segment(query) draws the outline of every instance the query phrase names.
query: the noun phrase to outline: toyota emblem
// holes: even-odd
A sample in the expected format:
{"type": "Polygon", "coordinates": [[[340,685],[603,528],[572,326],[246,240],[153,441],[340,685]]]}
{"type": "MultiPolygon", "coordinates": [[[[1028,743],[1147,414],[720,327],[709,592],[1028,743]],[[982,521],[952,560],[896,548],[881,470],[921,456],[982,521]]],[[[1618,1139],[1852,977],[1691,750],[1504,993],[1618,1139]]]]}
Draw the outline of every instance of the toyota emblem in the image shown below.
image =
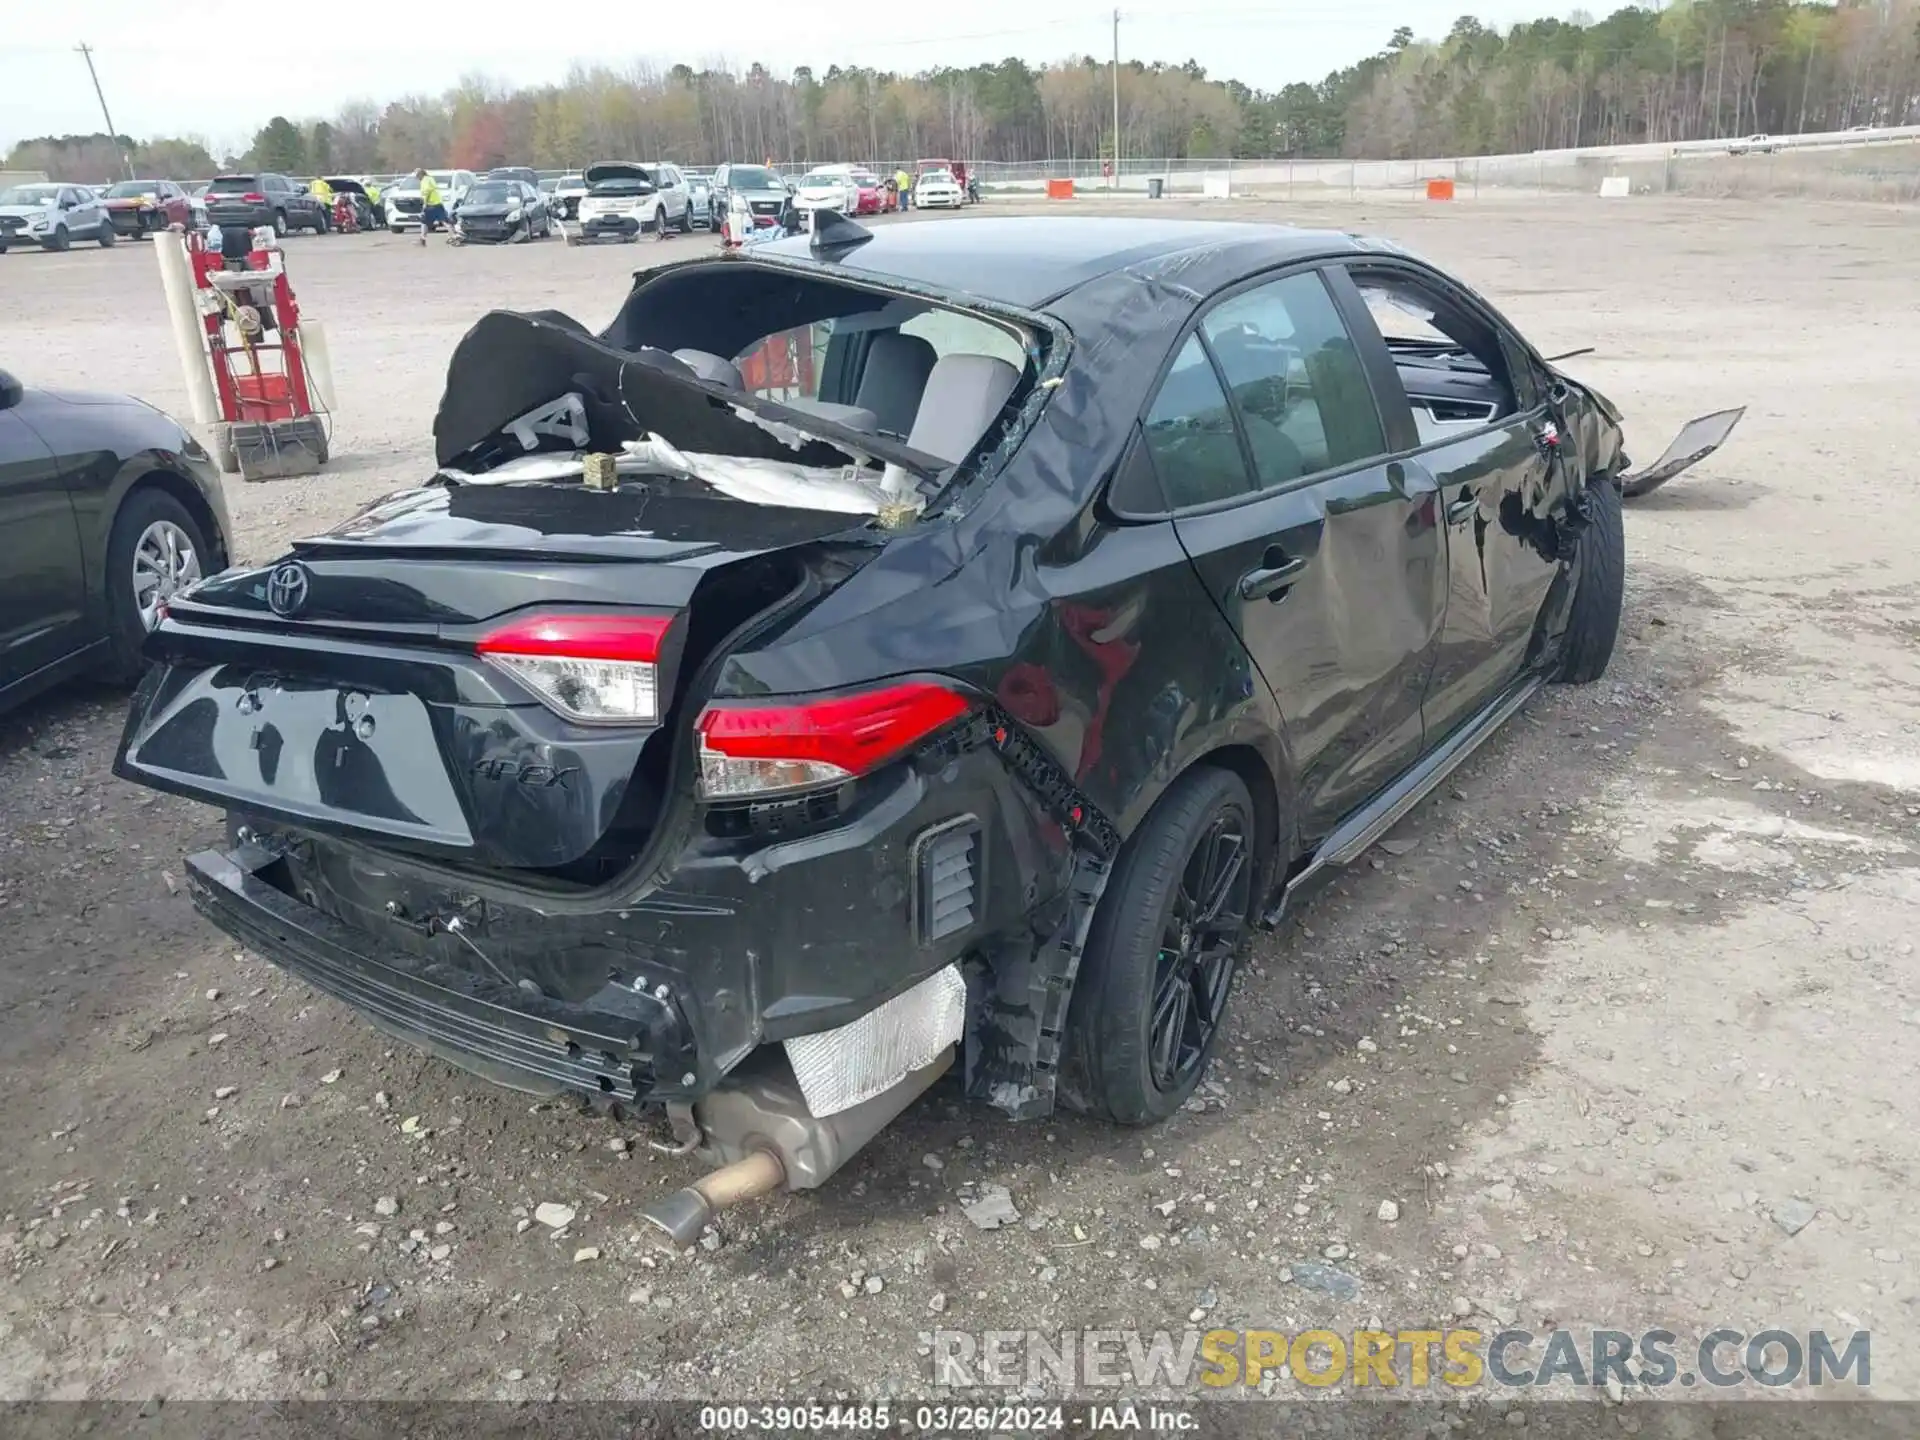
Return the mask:
{"type": "Polygon", "coordinates": [[[275,567],[268,577],[266,588],[266,599],[271,610],[279,616],[290,617],[297,614],[306,604],[310,588],[310,577],[307,567],[296,561],[287,561],[275,567]]]}

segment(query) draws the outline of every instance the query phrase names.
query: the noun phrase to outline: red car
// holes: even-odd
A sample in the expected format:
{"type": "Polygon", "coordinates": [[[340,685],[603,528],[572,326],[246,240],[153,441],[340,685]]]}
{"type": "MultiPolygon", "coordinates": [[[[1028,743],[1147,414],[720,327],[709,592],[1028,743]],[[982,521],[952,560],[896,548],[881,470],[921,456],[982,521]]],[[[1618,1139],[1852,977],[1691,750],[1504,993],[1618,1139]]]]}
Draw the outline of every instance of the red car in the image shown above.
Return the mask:
{"type": "Polygon", "coordinates": [[[855,169],[852,174],[858,189],[858,201],[855,213],[861,215],[883,213],[897,209],[897,195],[891,191],[882,177],[863,169],[855,169]]]}
{"type": "Polygon", "coordinates": [[[104,190],[103,197],[113,228],[120,236],[138,238],[178,223],[183,229],[191,227],[191,207],[185,189],[170,180],[131,180],[116,183],[104,190]]]}

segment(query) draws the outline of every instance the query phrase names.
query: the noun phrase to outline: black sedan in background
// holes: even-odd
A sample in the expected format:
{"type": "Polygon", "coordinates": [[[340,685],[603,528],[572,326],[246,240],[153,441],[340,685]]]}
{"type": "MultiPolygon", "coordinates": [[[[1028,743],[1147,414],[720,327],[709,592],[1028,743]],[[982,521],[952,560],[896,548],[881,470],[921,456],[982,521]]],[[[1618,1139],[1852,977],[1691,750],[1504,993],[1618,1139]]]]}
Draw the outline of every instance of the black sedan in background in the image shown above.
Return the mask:
{"type": "Polygon", "coordinates": [[[518,179],[501,179],[490,176],[472,185],[455,215],[454,234],[460,241],[502,243],[546,238],[553,233],[548,198],[534,185],[518,179]]]}
{"type": "Polygon", "coordinates": [[[136,399],[115,395],[27,389],[11,375],[0,370],[0,711],[66,678],[91,671],[126,681],[138,676],[140,647],[165,602],[184,586],[224,568],[229,554],[229,521],[217,471],[200,445],[172,418],[136,399]]]}

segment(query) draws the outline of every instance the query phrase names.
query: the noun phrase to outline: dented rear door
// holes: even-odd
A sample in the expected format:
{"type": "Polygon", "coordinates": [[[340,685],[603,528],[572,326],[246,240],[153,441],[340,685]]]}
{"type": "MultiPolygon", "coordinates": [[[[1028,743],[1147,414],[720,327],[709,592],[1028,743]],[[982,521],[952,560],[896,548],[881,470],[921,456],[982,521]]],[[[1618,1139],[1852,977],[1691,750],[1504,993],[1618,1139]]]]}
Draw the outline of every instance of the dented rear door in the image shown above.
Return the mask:
{"type": "Polygon", "coordinates": [[[1144,425],[1149,447],[1175,510],[1174,527],[1208,592],[1240,635],[1285,718],[1296,769],[1302,837],[1311,845],[1414,760],[1423,745],[1421,706],[1444,606],[1444,566],[1431,477],[1418,465],[1387,459],[1385,431],[1350,337],[1317,272],[1305,271],[1231,294],[1204,316],[1192,346],[1205,341],[1211,374],[1179,357],[1144,425]],[[1230,494],[1232,460],[1208,408],[1217,406],[1221,379],[1231,392],[1230,417],[1249,485],[1245,495],[1230,494]]]}

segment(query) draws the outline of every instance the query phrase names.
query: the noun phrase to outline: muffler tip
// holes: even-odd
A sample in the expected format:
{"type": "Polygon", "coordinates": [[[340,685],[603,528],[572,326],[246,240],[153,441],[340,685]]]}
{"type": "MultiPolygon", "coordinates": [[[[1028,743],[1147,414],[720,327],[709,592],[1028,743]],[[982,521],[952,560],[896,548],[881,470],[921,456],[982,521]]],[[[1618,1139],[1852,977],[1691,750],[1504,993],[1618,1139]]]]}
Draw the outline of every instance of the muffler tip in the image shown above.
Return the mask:
{"type": "Polygon", "coordinates": [[[642,1208],[641,1217],[655,1227],[673,1248],[684,1249],[693,1245],[718,1213],[745,1200],[768,1194],[785,1184],[785,1169],[777,1153],[762,1149],[707,1174],[694,1183],[654,1201],[642,1208]]]}
{"type": "Polygon", "coordinates": [[[685,1187],[654,1200],[642,1209],[640,1216],[660,1232],[653,1237],[668,1249],[686,1249],[695,1244],[715,1213],[705,1196],[694,1187],[685,1187]]]}

